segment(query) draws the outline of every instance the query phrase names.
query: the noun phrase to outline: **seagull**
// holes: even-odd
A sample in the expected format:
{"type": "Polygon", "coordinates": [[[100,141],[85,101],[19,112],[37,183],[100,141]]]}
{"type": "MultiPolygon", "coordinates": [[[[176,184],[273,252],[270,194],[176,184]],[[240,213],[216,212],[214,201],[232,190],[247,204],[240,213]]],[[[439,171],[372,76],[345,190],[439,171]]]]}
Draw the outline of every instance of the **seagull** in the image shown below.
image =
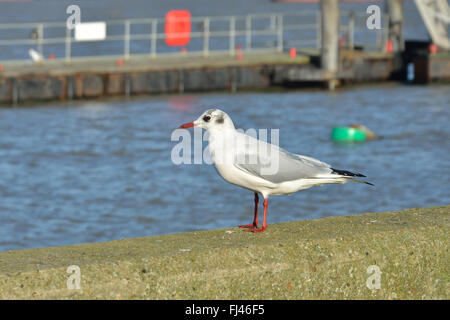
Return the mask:
{"type": "Polygon", "coordinates": [[[28,52],[33,61],[33,62],[38,63],[38,64],[42,62],[43,58],[42,54],[41,54],[37,51],[33,49],[29,49],[29,51],[28,52]]]}
{"type": "Polygon", "coordinates": [[[258,139],[235,128],[232,120],[225,112],[219,109],[209,109],[194,121],[181,125],[180,128],[200,127],[209,133],[208,142],[209,151],[216,170],[223,179],[230,183],[244,188],[254,192],[254,216],[252,224],[238,226],[254,233],[264,232],[268,228],[267,221],[268,197],[274,195],[280,195],[289,194],[315,186],[326,184],[342,184],[350,181],[374,185],[356,178],[366,177],[362,174],[333,168],[328,164],[307,156],[290,153],[276,145],[258,139]],[[258,226],[258,213],[259,193],[263,196],[264,213],[262,227],[258,226]]]}

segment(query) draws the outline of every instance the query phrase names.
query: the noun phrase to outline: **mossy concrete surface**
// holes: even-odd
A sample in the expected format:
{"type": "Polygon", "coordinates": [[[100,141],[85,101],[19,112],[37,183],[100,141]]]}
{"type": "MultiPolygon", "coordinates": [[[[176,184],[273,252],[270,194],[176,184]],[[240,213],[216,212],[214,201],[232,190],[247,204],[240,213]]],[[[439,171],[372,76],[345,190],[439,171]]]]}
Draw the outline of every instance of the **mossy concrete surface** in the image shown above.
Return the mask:
{"type": "Polygon", "coordinates": [[[267,231],[261,234],[254,234],[234,228],[120,240],[98,243],[2,252],[0,256],[0,299],[317,299],[449,299],[449,254],[448,250],[450,206],[443,206],[389,212],[352,215],[269,225],[267,231]],[[80,268],[80,289],[69,289],[67,283],[74,285],[67,270],[73,264],[80,268]]]}

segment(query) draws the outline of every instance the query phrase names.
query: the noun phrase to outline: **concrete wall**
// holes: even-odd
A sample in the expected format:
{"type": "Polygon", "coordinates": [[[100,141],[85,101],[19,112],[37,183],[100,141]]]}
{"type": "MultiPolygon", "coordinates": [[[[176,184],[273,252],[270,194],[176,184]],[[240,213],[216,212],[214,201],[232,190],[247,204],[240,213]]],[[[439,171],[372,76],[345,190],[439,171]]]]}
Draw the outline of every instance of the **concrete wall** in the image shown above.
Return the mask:
{"type": "Polygon", "coordinates": [[[253,234],[235,228],[121,240],[99,243],[4,252],[0,253],[0,299],[192,299],[309,299],[313,298],[356,299],[449,299],[448,283],[449,279],[449,228],[450,206],[444,206],[379,213],[373,213],[276,224],[270,226],[264,234],[253,234]],[[67,282],[69,275],[66,270],[72,264],[80,267],[80,289],[68,289],[67,282]]]}

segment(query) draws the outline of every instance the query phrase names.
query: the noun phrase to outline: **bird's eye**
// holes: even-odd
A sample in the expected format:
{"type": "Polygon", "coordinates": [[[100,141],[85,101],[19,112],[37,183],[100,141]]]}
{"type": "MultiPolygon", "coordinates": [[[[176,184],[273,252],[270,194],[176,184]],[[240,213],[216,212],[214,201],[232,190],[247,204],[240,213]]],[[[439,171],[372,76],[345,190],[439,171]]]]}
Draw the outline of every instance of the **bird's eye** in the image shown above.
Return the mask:
{"type": "Polygon", "coordinates": [[[209,122],[211,118],[211,117],[207,115],[208,116],[204,116],[203,119],[205,122],[209,122]]]}

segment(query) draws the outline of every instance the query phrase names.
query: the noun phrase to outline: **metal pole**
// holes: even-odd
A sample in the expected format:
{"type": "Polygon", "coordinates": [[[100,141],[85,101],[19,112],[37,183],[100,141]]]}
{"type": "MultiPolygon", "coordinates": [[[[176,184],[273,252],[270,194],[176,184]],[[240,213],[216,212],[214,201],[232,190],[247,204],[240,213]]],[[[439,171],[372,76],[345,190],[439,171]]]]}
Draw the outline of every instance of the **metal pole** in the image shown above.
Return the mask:
{"type": "Polygon", "coordinates": [[[272,32],[276,32],[276,20],[277,16],[275,14],[271,14],[270,17],[270,27],[269,27],[272,32]]]}
{"type": "Polygon", "coordinates": [[[19,101],[19,92],[17,82],[18,81],[14,79],[13,81],[12,79],[12,103],[15,107],[19,101]]]}
{"type": "Polygon", "coordinates": [[[179,93],[184,93],[184,71],[181,69],[178,70],[179,80],[179,93]]]}
{"type": "Polygon", "coordinates": [[[349,50],[353,50],[354,48],[354,34],[355,18],[355,14],[352,12],[351,11],[349,18],[348,37],[349,50]]]}
{"type": "Polygon", "coordinates": [[[130,56],[130,21],[128,20],[125,21],[124,30],[125,28],[124,35],[124,58],[125,60],[129,60],[130,56]]]}
{"type": "Polygon", "coordinates": [[[386,8],[388,12],[389,18],[389,28],[388,39],[392,45],[392,49],[394,56],[394,70],[395,76],[404,77],[401,74],[404,68],[403,63],[402,52],[404,49],[403,26],[403,0],[386,0],[386,8]]]}
{"type": "Polygon", "coordinates": [[[67,96],[69,100],[72,100],[74,96],[74,91],[73,78],[72,76],[68,76],[67,78],[66,76],[67,82],[67,96]]]}
{"type": "Polygon", "coordinates": [[[246,18],[246,50],[249,51],[251,50],[251,37],[252,19],[251,15],[247,15],[246,18]]]}
{"type": "Polygon", "coordinates": [[[203,54],[206,58],[209,54],[209,38],[210,34],[209,33],[210,22],[209,17],[205,17],[207,18],[204,18],[204,43],[203,54]]]}
{"type": "Polygon", "coordinates": [[[230,22],[229,41],[229,54],[230,56],[234,56],[235,54],[235,23],[236,21],[235,16],[231,16],[233,17],[230,17],[230,22]]]}
{"type": "Polygon", "coordinates": [[[43,45],[44,29],[44,28],[43,24],[39,24],[38,27],[38,39],[37,41],[38,51],[41,55],[43,59],[44,56],[43,45]]]}
{"type": "Polygon", "coordinates": [[[382,37],[383,35],[383,31],[381,30],[376,30],[376,50],[378,51],[382,51],[383,47],[382,37]]]}
{"type": "Polygon", "coordinates": [[[237,91],[237,69],[236,67],[232,67],[231,72],[231,92],[234,93],[237,91]]]}
{"type": "Polygon", "coordinates": [[[336,78],[338,69],[339,51],[338,45],[339,29],[339,0],[321,0],[321,10],[322,18],[321,29],[322,33],[321,42],[322,43],[321,50],[321,67],[325,74],[325,80],[329,89],[334,90],[336,83],[336,78]]]}
{"type": "Polygon", "coordinates": [[[316,45],[316,47],[319,51],[321,48],[321,12],[319,11],[317,11],[316,16],[316,36],[317,40],[316,45]]]}
{"type": "Polygon", "coordinates": [[[156,19],[152,19],[151,26],[151,57],[154,58],[156,57],[157,36],[157,19],[155,18],[156,19]]]}
{"type": "Polygon", "coordinates": [[[389,30],[386,26],[388,25],[390,19],[388,13],[387,13],[383,16],[384,18],[383,22],[383,26],[382,31],[383,29],[382,35],[383,39],[382,40],[382,44],[380,50],[383,51],[384,51],[384,45],[388,39],[389,35],[389,30]]]}
{"type": "Polygon", "coordinates": [[[70,64],[71,60],[71,29],[67,28],[66,29],[66,33],[65,50],[65,60],[66,64],[70,64]]]}
{"type": "Polygon", "coordinates": [[[398,52],[403,51],[404,47],[403,30],[403,0],[386,0],[386,6],[389,16],[389,39],[392,43],[393,49],[394,52],[398,52]]]}
{"type": "Polygon", "coordinates": [[[129,75],[127,72],[125,75],[125,96],[128,97],[130,96],[131,90],[131,85],[130,80],[131,80],[129,75]]]}
{"type": "Polygon", "coordinates": [[[277,46],[277,50],[278,52],[282,52],[283,50],[283,17],[280,13],[278,16],[277,36],[278,45],[277,46]]]}

